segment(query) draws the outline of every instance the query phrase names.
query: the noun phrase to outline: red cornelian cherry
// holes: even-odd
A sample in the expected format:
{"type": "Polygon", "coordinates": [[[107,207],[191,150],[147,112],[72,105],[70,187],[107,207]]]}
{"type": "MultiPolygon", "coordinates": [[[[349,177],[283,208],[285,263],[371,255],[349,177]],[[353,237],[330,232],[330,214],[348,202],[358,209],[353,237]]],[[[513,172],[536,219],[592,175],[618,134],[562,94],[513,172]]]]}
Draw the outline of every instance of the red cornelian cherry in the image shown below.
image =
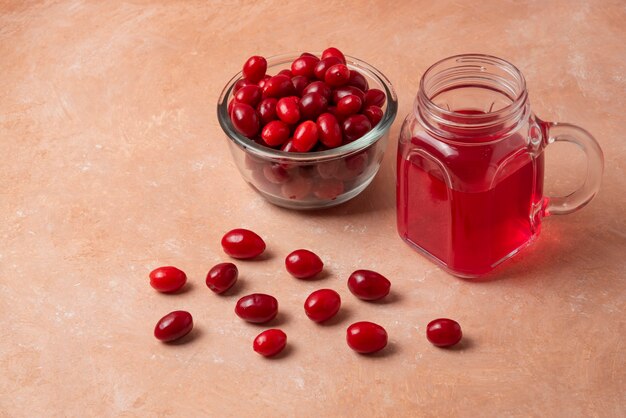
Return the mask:
{"type": "Polygon", "coordinates": [[[278,303],[275,297],[266,294],[256,293],[239,298],[235,308],[235,313],[241,318],[248,322],[255,323],[264,323],[270,321],[276,317],[278,310],[278,303]]]}
{"type": "Polygon", "coordinates": [[[285,348],[287,341],[287,335],[282,330],[276,329],[269,329],[262,332],[254,339],[253,346],[254,351],[266,357],[274,356],[280,353],[285,348]]]}
{"type": "Polygon", "coordinates": [[[445,318],[440,318],[432,321],[427,325],[426,332],[427,339],[434,345],[440,347],[449,347],[458,343],[462,337],[462,331],[460,326],[456,321],[445,318]]]}
{"type": "Polygon", "coordinates": [[[318,140],[318,129],[316,123],[312,121],[305,121],[299,125],[295,130],[293,136],[293,145],[295,149],[299,152],[307,152],[311,150],[316,144],[318,140]]]}
{"type": "Polygon", "coordinates": [[[270,122],[262,128],[261,136],[264,141],[268,146],[273,147],[279,146],[285,143],[288,139],[290,134],[290,130],[288,125],[282,121],[276,120],[270,122]]]}
{"type": "Polygon", "coordinates": [[[253,258],[261,254],[265,250],[266,245],[262,238],[252,231],[240,228],[238,229],[234,229],[226,233],[222,238],[221,243],[224,250],[229,256],[239,259],[246,259],[253,258]]]}
{"type": "Polygon", "coordinates": [[[350,348],[359,353],[364,354],[370,354],[382,350],[387,344],[388,338],[386,330],[381,325],[366,321],[362,321],[350,325],[347,330],[346,340],[350,348]]]}
{"type": "Polygon", "coordinates": [[[341,127],[335,116],[330,113],[324,113],[317,118],[318,133],[320,141],[326,146],[330,148],[338,147],[342,141],[342,132],[341,127]]]}
{"type": "Polygon", "coordinates": [[[233,93],[235,93],[240,89],[246,86],[250,85],[254,85],[256,84],[252,82],[245,79],[239,79],[235,84],[233,88],[233,93]]]}
{"type": "Polygon", "coordinates": [[[262,80],[265,75],[267,68],[267,62],[265,58],[261,56],[251,56],[245,63],[242,70],[244,78],[249,81],[253,83],[257,83],[262,80]]]}
{"type": "Polygon", "coordinates": [[[350,73],[350,77],[348,81],[347,85],[356,87],[363,91],[367,91],[369,89],[369,85],[367,80],[361,73],[356,70],[351,70],[350,73]]]}
{"type": "Polygon", "coordinates": [[[278,100],[275,98],[266,98],[258,105],[257,110],[258,115],[260,119],[261,125],[266,125],[270,122],[277,119],[276,110],[276,105],[278,100]]]}
{"type": "Polygon", "coordinates": [[[193,327],[193,319],[190,312],[180,310],[171,312],[160,319],[157,323],[154,330],[154,336],[159,340],[165,342],[173,341],[183,337],[191,331],[193,327]]]}
{"type": "Polygon", "coordinates": [[[291,78],[295,75],[288,69],[284,69],[280,71],[279,71],[278,75],[284,75],[290,78],[291,78]]]}
{"type": "Polygon", "coordinates": [[[314,76],[320,80],[324,80],[327,70],[331,67],[338,64],[343,64],[341,60],[336,57],[329,57],[319,61],[316,65],[314,69],[314,76]]]}
{"type": "Polygon", "coordinates": [[[177,291],[184,286],[187,280],[186,274],[181,270],[172,266],[164,266],[155,269],[149,273],[150,285],[156,290],[163,293],[171,293],[177,291]]]}
{"type": "Polygon", "coordinates": [[[320,114],[325,112],[327,108],[327,99],[320,94],[315,92],[311,93],[308,93],[302,96],[299,104],[300,112],[302,119],[315,120],[320,114]]]}
{"type": "Polygon", "coordinates": [[[384,105],[386,98],[385,93],[378,89],[373,88],[368,90],[365,94],[364,103],[366,107],[372,105],[380,107],[384,105]]]}
{"type": "Polygon", "coordinates": [[[350,94],[343,97],[337,102],[336,107],[336,113],[341,116],[346,117],[357,113],[361,110],[362,102],[358,96],[350,94]]]}
{"type": "Polygon", "coordinates": [[[350,94],[358,96],[363,102],[365,95],[363,91],[356,87],[352,86],[343,86],[337,88],[332,91],[332,102],[336,104],[342,98],[350,94]]]}
{"type": "Polygon", "coordinates": [[[323,268],[323,261],[314,253],[305,249],[300,249],[294,251],[287,256],[285,260],[286,269],[293,276],[300,279],[308,279],[320,273],[323,268]]]}
{"type": "Polygon", "coordinates": [[[303,91],[303,95],[311,93],[318,93],[328,100],[331,95],[331,88],[327,84],[322,81],[315,81],[307,85],[303,91]]]}
{"type": "Polygon", "coordinates": [[[348,281],[348,287],[351,292],[360,299],[371,301],[378,300],[385,297],[389,294],[391,284],[389,280],[382,275],[374,271],[368,270],[357,270],[350,275],[348,281]]]}
{"type": "Polygon", "coordinates": [[[376,126],[380,121],[384,114],[383,110],[380,107],[372,105],[367,107],[366,107],[363,112],[364,115],[370,120],[371,124],[372,127],[376,126]]]}
{"type": "Polygon", "coordinates": [[[260,123],[259,118],[254,108],[247,104],[243,103],[234,103],[230,115],[232,123],[236,130],[246,137],[251,138],[255,136],[258,132],[260,127],[260,123]]]}
{"type": "Polygon", "coordinates": [[[364,115],[360,114],[355,114],[357,115],[352,115],[345,119],[342,124],[342,131],[346,142],[351,142],[361,137],[371,130],[371,124],[368,118],[364,115]]]}
{"type": "Polygon", "coordinates": [[[291,78],[285,75],[276,75],[267,80],[263,88],[263,98],[272,97],[279,98],[288,96],[292,96],[295,92],[295,89],[291,81],[291,78]]]}
{"type": "Polygon", "coordinates": [[[296,95],[301,96],[303,95],[303,90],[306,88],[309,83],[309,81],[306,77],[302,76],[295,76],[291,78],[292,83],[294,86],[296,95]]]}
{"type": "Polygon", "coordinates": [[[268,75],[265,75],[262,80],[261,80],[256,84],[262,89],[263,89],[267,81],[268,80],[272,77],[268,75]]]}
{"type": "Polygon", "coordinates": [[[334,57],[338,58],[341,62],[341,63],[346,64],[346,60],[344,54],[338,49],[334,47],[330,47],[326,49],[325,49],[322,54],[322,59],[325,59],[329,57],[334,57]]]}
{"type": "Polygon", "coordinates": [[[299,152],[294,148],[293,143],[293,139],[288,139],[288,141],[281,147],[281,151],[288,152],[299,152]]]}
{"type": "Polygon", "coordinates": [[[298,103],[299,102],[298,98],[294,96],[284,97],[278,100],[276,107],[276,112],[279,119],[288,124],[293,124],[297,123],[300,119],[300,109],[298,103]]]}
{"type": "MultiPolygon", "coordinates": [[[[345,85],[348,81],[350,77],[350,70],[346,65],[342,64],[336,64],[328,69],[325,74],[324,80],[328,85],[332,87],[336,87],[345,85]]],[[[375,104],[374,102],[370,104],[375,104]]]]}
{"type": "Polygon", "coordinates": [[[307,316],[314,322],[323,322],[335,316],[339,310],[341,305],[341,299],[339,294],[335,291],[331,289],[321,289],[316,291],[315,291],[308,296],[304,304],[304,309],[307,316]]]}
{"type": "Polygon", "coordinates": [[[262,92],[261,88],[255,85],[248,85],[241,88],[236,92],[234,97],[237,102],[241,103],[245,103],[255,108],[260,102],[262,97],[262,92]]]}
{"type": "Polygon", "coordinates": [[[210,269],[206,277],[206,284],[209,289],[218,294],[224,293],[236,283],[238,276],[238,270],[235,264],[227,262],[225,263],[219,263],[210,269]]]}
{"type": "Polygon", "coordinates": [[[291,71],[294,76],[302,76],[306,77],[310,79],[314,77],[314,71],[316,64],[320,61],[318,57],[312,56],[302,56],[293,61],[291,67],[291,71]]]}

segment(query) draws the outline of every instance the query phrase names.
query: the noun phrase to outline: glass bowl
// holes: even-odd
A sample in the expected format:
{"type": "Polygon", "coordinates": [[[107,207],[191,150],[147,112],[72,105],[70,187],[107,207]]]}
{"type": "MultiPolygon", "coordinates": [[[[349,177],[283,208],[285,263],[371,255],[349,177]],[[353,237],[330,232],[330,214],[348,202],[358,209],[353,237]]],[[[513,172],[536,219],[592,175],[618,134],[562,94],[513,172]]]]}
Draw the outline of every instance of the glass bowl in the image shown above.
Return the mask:
{"type": "MultiPolygon", "coordinates": [[[[233,159],[243,178],[260,194],[272,203],[282,207],[294,209],[314,209],[331,207],[350,200],[364,190],[371,182],[379,169],[389,135],[389,129],[397,114],[397,97],[388,79],[379,71],[369,64],[346,55],[347,65],[351,70],[358,70],[367,79],[370,88],[377,88],[386,93],[386,101],[383,107],[384,114],[380,122],[370,131],[362,137],[351,143],[329,150],[305,153],[286,152],[269,148],[255,142],[239,134],[232,125],[228,112],[228,104],[232,98],[234,84],[243,76],[240,71],[227,83],[220,96],[217,108],[218,120],[227,137],[233,159]]],[[[277,74],[281,69],[290,68],[291,63],[301,54],[286,54],[268,58],[267,74],[277,74]]]]}

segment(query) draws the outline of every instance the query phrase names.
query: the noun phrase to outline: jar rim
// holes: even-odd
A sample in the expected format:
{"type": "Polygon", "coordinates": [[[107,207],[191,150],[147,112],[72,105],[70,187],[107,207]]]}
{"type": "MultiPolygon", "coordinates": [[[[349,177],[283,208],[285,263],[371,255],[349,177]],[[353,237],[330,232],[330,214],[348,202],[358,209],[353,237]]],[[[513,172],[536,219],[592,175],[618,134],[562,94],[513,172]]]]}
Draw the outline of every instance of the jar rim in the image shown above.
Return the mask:
{"type": "MultiPolygon", "coordinates": [[[[397,114],[398,106],[396,94],[388,78],[373,66],[352,56],[345,55],[348,68],[362,72],[380,83],[386,95],[386,107],[382,118],[379,123],[362,137],[350,143],[332,149],[310,153],[287,152],[266,147],[261,145],[238,133],[233,127],[228,114],[228,99],[235,84],[243,76],[241,71],[234,75],[228,82],[222,91],[218,100],[217,109],[218,120],[223,130],[231,141],[241,149],[263,159],[277,160],[295,162],[316,162],[341,158],[359,152],[377,142],[389,129],[397,114]]],[[[267,58],[268,67],[290,63],[302,53],[287,53],[273,56],[267,58]]],[[[320,51],[315,55],[321,55],[320,51]]]]}
{"type": "Polygon", "coordinates": [[[529,111],[526,83],[521,71],[508,61],[491,55],[473,53],[456,55],[439,60],[428,68],[421,78],[419,88],[414,107],[415,114],[438,136],[448,141],[468,145],[475,142],[461,140],[465,135],[493,137],[491,141],[482,141],[474,144],[481,145],[494,142],[522,120],[529,111]],[[456,111],[436,104],[433,99],[443,91],[450,88],[446,83],[454,84],[459,88],[466,87],[469,79],[476,78],[493,81],[499,88],[485,86],[506,95],[511,102],[497,110],[474,114],[456,111]],[[504,75],[498,75],[494,69],[500,70],[504,75]],[[462,74],[474,71],[474,75],[462,74]],[[444,130],[440,127],[453,128],[444,130]]]}

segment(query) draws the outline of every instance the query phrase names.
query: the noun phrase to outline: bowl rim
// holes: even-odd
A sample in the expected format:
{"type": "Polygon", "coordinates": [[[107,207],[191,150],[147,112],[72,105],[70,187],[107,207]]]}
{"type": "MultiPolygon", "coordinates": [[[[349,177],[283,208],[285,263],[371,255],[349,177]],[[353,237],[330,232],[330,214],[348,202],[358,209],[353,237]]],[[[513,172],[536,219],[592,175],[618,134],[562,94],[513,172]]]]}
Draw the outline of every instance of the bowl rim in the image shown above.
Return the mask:
{"type": "MultiPolygon", "coordinates": [[[[238,133],[233,127],[228,114],[228,99],[235,84],[242,76],[241,70],[230,79],[220,94],[217,105],[217,116],[220,125],[230,141],[243,150],[263,159],[269,160],[297,162],[316,162],[341,158],[360,152],[376,142],[387,133],[397,114],[398,108],[397,96],[388,78],[381,72],[370,64],[346,54],[346,65],[352,70],[358,70],[365,73],[371,78],[377,80],[384,89],[386,96],[386,107],[381,121],[371,130],[362,137],[350,143],[324,151],[306,153],[281,151],[263,146],[238,133]]],[[[287,53],[273,56],[267,58],[268,67],[290,63],[302,53],[287,53]]],[[[321,52],[316,52],[316,56],[321,56],[321,52]]]]}

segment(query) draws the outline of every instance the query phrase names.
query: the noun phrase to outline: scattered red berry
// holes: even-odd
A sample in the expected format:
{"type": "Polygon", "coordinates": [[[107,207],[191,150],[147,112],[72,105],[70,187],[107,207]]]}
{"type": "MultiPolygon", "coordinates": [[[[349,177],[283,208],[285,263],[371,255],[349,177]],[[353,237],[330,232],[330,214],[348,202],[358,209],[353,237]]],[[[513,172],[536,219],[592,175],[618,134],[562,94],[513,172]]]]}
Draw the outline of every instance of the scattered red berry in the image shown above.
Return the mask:
{"type": "Polygon", "coordinates": [[[164,293],[171,293],[177,291],[184,286],[187,280],[186,274],[181,270],[172,266],[163,266],[165,267],[160,267],[150,272],[149,277],[151,286],[158,291],[164,293]]]}
{"type": "Polygon", "coordinates": [[[382,350],[387,344],[388,338],[387,333],[384,328],[377,324],[371,322],[363,321],[352,324],[348,327],[346,337],[349,347],[355,351],[362,354],[370,354],[382,350]]]}
{"type": "Polygon", "coordinates": [[[314,253],[305,249],[300,249],[294,251],[287,256],[285,260],[286,269],[293,276],[300,279],[308,279],[320,273],[323,268],[323,261],[314,253]]]}
{"type": "Polygon", "coordinates": [[[226,262],[218,264],[211,268],[208,273],[206,279],[206,284],[209,289],[218,294],[225,292],[233,286],[237,280],[238,276],[238,270],[235,264],[226,262]]]}
{"type": "Polygon", "coordinates": [[[256,293],[239,298],[235,308],[235,313],[241,318],[248,322],[255,323],[264,323],[270,321],[276,317],[278,310],[278,303],[275,297],[266,294],[256,293]]]}
{"type": "Polygon", "coordinates": [[[193,329],[193,320],[191,314],[185,311],[173,311],[159,320],[156,325],[154,331],[154,335],[159,341],[168,342],[176,340],[188,334],[193,329]]]}
{"type": "Polygon", "coordinates": [[[427,339],[434,345],[440,347],[449,347],[458,343],[462,337],[462,331],[460,326],[456,321],[445,318],[440,318],[432,321],[427,325],[426,332],[427,339]]]}
{"type": "Polygon", "coordinates": [[[278,354],[285,348],[287,340],[287,336],[282,330],[276,329],[269,329],[261,333],[254,339],[253,346],[254,351],[266,357],[270,357],[278,354]]]}
{"type": "Polygon", "coordinates": [[[227,254],[234,258],[243,259],[253,258],[263,253],[266,247],[265,243],[261,237],[252,231],[244,229],[234,229],[225,234],[222,239],[221,243],[224,250],[227,254]]]}
{"type": "Polygon", "coordinates": [[[389,280],[382,275],[376,272],[368,270],[357,270],[351,274],[348,280],[348,287],[351,292],[360,299],[369,301],[378,300],[388,295],[391,284],[389,280]]]}
{"type": "Polygon", "coordinates": [[[305,313],[313,322],[323,322],[335,316],[339,310],[341,305],[341,299],[339,294],[333,290],[329,289],[322,289],[315,291],[308,296],[304,304],[305,313]]]}

